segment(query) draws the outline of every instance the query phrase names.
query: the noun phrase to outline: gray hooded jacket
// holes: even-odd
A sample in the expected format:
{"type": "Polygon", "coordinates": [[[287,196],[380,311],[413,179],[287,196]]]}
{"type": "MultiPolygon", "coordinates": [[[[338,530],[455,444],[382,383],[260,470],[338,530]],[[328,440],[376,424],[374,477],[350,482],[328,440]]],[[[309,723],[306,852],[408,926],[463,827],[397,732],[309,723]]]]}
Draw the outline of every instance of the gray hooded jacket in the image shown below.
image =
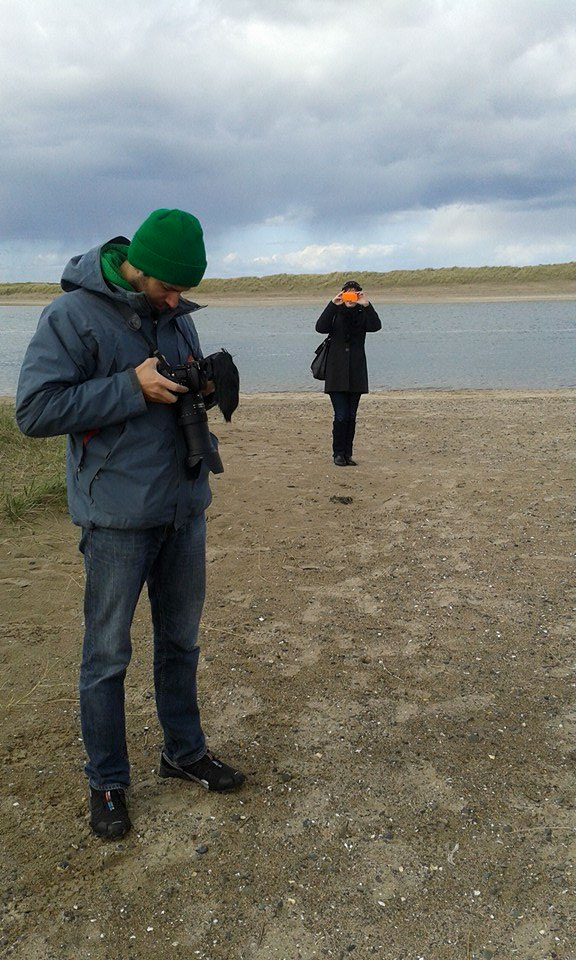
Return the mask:
{"type": "MultiPolygon", "coordinates": [[[[17,389],[16,414],[19,427],[27,436],[38,437],[68,434],[66,473],[70,514],[73,522],[83,527],[142,528],[171,524],[178,527],[205,510],[211,500],[207,470],[203,462],[197,479],[191,481],[185,472],[185,443],[172,404],[148,403],[144,398],[134,369],[151,354],[142,332],[130,327],[113,302],[123,302],[139,315],[142,328],[172,365],[202,356],[196,329],[190,315],[199,305],[181,299],[177,309],[159,314],[157,324],[145,295],[108,287],[101,273],[99,247],[69,261],[60,283],[65,292],[44,309],[25,356],[17,389]]],[[[125,238],[115,238],[114,242],[129,243],[125,238]]]]}

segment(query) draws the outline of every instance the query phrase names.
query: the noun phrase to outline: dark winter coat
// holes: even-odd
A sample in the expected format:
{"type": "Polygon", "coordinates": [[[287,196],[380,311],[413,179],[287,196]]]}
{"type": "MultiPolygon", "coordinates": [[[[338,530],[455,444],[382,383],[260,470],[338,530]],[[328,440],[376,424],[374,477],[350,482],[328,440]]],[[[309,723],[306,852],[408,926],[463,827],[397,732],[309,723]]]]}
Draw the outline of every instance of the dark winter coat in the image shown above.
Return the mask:
{"type": "Polygon", "coordinates": [[[368,393],[368,379],[366,357],[364,348],[366,332],[375,332],[381,329],[381,320],[372,305],[348,307],[343,304],[337,305],[330,301],[316,323],[316,332],[330,335],[331,339],[327,360],[325,387],[325,392],[345,392],[368,393]]]}
{"type": "Polygon", "coordinates": [[[202,356],[196,330],[190,315],[199,305],[181,299],[177,309],[161,313],[157,323],[144,294],[107,287],[100,268],[100,248],[96,248],[70,261],[63,274],[62,287],[67,292],[55,299],[43,312],[24,359],[17,394],[16,415],[21,430],[32,438],[68,433],[67,476],[69,507],[73,522],[84,527],[143,528],[172,524],[178,527],[208,507],[211,497],[204,461],[197,479],[189,479],[185,470],[186,446],[172,404],[146,402],[134,369],[149,356],[149,346],[138,330],[127,324],[113,302],[127,303],[139,317],[143,328],[172,365],[185,362],[191,354],[198,359],[202,356]]]}

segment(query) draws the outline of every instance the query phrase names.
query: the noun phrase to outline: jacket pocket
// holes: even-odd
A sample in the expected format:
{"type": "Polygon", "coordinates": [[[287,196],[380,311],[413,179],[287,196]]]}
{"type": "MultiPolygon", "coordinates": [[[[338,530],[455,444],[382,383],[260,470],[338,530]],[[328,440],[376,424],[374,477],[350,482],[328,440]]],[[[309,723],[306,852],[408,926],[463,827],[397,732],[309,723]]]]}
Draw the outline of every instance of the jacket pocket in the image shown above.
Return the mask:
{"type": "Polygon", "coordinates": [[[91,496],[92,485],[99,472],[121,441],[126,428],[125,422],[104,429],[88,438],[83,442],[81,455],[76,471],[76,478],[81,491],[87,496],[91,496]]]}

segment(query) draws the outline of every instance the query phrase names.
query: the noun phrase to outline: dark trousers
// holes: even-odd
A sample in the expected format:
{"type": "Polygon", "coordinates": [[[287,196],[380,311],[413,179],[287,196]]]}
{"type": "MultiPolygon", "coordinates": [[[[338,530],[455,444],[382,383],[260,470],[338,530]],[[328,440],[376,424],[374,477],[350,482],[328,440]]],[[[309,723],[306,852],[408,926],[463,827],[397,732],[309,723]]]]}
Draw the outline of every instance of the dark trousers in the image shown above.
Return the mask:
{"type": "Polygon", "coordinates": [[[348,459],[352,457],[353,444],[356,424],[356,416],[361,394],[349,392],[329,392],[334,411],[333,432],[333,456],[341,455],[348,459]]]}
{"type": "Polygon", "coordinates": [[[80,677],[80,705],[83,737],[88,759],[86,770],[91,786],[99,790],[124,789],[129,785],[129,768],[125,726],[124,681],[132,650],[130,630],[137,602],[143,587],[147,583],[154,630],[154,678],[157,712],[163,729],[165,754],[178,764],[191,763],[203,756],[206,748],[197,705],[196,674],[199,652],[197,638],[205,591],[205,518],[203,513],[175,531],[171,526],[140,529],[113,529],[97,528],[85,530],[80,545],[84,558],[86,573],[84,649],[80,677]]]}

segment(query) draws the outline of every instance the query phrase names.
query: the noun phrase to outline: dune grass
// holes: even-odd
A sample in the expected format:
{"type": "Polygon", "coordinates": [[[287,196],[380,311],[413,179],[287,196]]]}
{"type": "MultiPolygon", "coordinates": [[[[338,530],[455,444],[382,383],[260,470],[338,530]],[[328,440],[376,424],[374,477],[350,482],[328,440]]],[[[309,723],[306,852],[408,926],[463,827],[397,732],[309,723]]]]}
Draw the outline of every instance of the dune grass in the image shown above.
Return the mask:
{"type": "Polygon", "coordinates": [[[30,439],[21,434],[15,421],[13,403],[4,402],[0,406],[0,455],[3,466],[0,488],[0,514],[4,520],[14,523],[32,520],[38,512],[49,510],[58,514],[66,513],[66,490],[64,470],[65,437],[30,439]]]}
{"type": "Polygon", "coordinates": [[[61,292],[60,284],[52,283],[0,283],[0,304],[3,298],[7,300],[20,297],[27,297],[37,300],[51,300],[61,292]]]}
{"type": "Polygon", "coordinates": [[[249,276],[230,279],[208,279],[203,281],[198,290],[207,293],[289,293],[321,291],[332,291],[352,276],[371,291],[413,287],[476,285],[499,285],[569,281],[576,281],[576,262],[556,264],[523,267],[508,267],[448,268],[416,270],[399,270],[383,273],[352,270],[327,274],[281,274],[263,277],[249,276]]]}
{"type": "MultiPolygon", "coordinates": [[[[353,270],[323,274],[280,274],[268,276],[245,276],[234,278],[205,278],[197,289],[198,294],[213,295],[254,295],[311,294],[332,291],[352,276],[370,291],[398,290],[405,287],[416,288],[421,287],[454,288],[458,286],[478,286],[489,285],[508,286],[543,283],[551,285],[576,281],[576,262],[517,267],[509,266],[492,267],[488,266],[465,268],[458,267],[414,270],[398,270],[386,272],[370,272],[353,270]]],[[[61,292],[58,284],[38,283],[0,283],[0,301],[28,298],[38,300],[49,300],[61,292]]]]}

